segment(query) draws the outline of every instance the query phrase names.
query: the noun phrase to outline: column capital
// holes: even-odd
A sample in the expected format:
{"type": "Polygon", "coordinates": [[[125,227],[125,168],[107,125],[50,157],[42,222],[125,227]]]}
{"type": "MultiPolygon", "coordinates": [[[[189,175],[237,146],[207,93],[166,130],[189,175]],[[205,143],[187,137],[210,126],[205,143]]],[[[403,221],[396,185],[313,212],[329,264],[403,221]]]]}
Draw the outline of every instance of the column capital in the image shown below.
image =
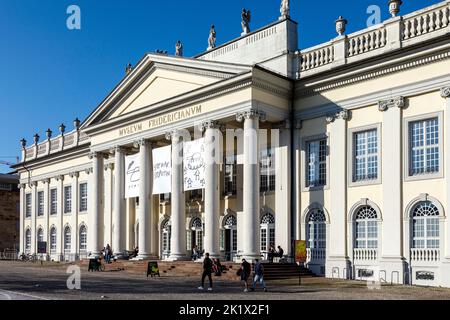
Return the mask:
{"type": "Polygon", "coordinates": [[[105,154],[101,152],[95,151],[93,151],[89,153],[88,157],[92,160],[94,158],[105,158],[105,154]]]}
{"type": "Polygon", "coordinates": [[[18,184],[18,188],[21,189],[26,189],[26,184],[22,183],[23,184],[18,184]]]}
{"type": "Polygon", "coordinates": [[[275,129],[291,129],[291,121],[288,119],[285,120],[275,124],[273,127],[275,129]]]}
{"type": "Polygon", "coordinates": [[[446,87],[441,88],[441,91],[440,91],[442,99],[443,98],[450,98],[450,86],[446,87]]]}
{"type": "Polygon", "coordinates": [[[42,182],[44,184],[50,184],[51,179],[49,178],[45,178],[47,179],[43,179],[42,182]]]}
{"type": "Polygon", "coordinates": [[[350,116],[350,114],[349,110],[345,109],[344,109],[332,114],[330,114],[326,116],[326,119],[327,123],[331,123],[338,119],[348,120],[350,116]]]}
{"type": "Polygon", "coordinates": [[[179,131],[179,130],[176,129],[165,132],[165,136],[166,140],[170,140],[171,141],[179,139],[181,135],[179,131]]]}
{"type": "Polygon", "coordinates": [[[89,174],[93,173],[93,168],[92,167],[90,168],[85,169],[85,173],[89,175],[89,174]]]}
{"type": "Polygon", "coordinates": [[[299,119],[297,120],[295,120],[294,123],[294,128],[299,130],[302,129],[303,125],[303,120],[299,119]]]}
{"type": "Polygon", "coordinates": [[[208,129],[221,129],[222,126],[221,125],[219,122],[220,121],[212,120],[208,120],[203,122],[199,125],[199,128],[203,131],[207,130],[208,129]]]}
{"type": "Polygon", "coordinates": [[[69,174],[70,178],[79,178],[79,172],[70,172],[69,174]]]}
{"type": "Polygon", "coordinates": [[[59,175],[55,177],[57,181],[64,181],[64,175],[59,175]]]}
{"type": "Polygon", "coordinates": [[[113,170],[114,168],[114,163],[109,163],[104,165],[104,169],[106,172],[109,168],[109,170],[113,170]]]}
{"type": "Polygon", "coordinates": [[[110,153],[122,153],[126,152],[126,148],[122,146],[118,145],[119,146],[116,146],[112,148],[110,153]]]}
{"type": "Polygon", "coordinates": [[[31,181],[29,184],[30,187],[37,187],[38,183],[37,181],[31,181]]]}
{"type": "Polygon", "coordinates": [[[383,111],[382,112],[394,107],[401,108],[405,107],[405,100],[403,96],[399,96],[399,97],[392,98],[390,99],[382,100],[378,102],[378,107],[379,111],[383,111]]]}
{"type": "Polygon", "coordinates": [[[266,113],[262,111],[254,109],[249,109],[251,110],[242,111],[237,113],[236,115],[236,119],[239,123],[240,122],[244,121],[244,119],[255,119],[259,120],[263,122],[266,121],[267,117],[266,113]]]}

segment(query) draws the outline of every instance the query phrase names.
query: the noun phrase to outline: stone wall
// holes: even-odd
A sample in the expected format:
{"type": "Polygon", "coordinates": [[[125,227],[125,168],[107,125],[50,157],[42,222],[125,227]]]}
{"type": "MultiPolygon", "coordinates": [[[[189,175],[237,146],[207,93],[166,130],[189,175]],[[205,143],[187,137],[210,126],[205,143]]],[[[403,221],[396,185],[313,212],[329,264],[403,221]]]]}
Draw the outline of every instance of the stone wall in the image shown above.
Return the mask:
{"type": "Polygon", "coordinates": [[[14,249],[14,236],[16,236],[15,240],[17,249],[19,246],[19,210],[20,192],[16,188],[11,191],[0,190],[0,252],[2,252],[6,249],[14,249]]]}

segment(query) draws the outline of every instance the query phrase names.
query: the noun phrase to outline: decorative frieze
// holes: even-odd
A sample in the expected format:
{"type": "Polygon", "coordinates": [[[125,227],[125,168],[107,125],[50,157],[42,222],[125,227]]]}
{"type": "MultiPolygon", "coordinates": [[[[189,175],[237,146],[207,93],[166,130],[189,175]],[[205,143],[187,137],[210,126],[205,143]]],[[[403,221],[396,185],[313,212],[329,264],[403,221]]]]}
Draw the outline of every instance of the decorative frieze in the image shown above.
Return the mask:
{"type": "Polygon", "coordinates": [[[405,105],[405,101],[404,97],[400,96],[399,97],[391,98],[393,99],[382,100],[378,102],[378,109],[383,112],[384,111],[389,110],[387,109],[395,107],[399,108],[403,108],[405,105]]]}
{"type": "Polygon", "coordinates": [[[450,87],[444,87],[442,88],[441,89],[441,97],[445,98],[449,98],[450,96],[450,87]]]}
{"type": "Polygon", "coordinates": [[[326,117],[326,121],[328,124],[333,122],[337,119],[339,119],[348,120],[350,115],[349,114],[349,110],[344,109],[336,113],[327,115],[326,117]]]}
{"type": "Polygon", "coordinates": [[[267,117],[266,113],[265,112],[254,109],[249,109],[251,110],[244,111],[237,113],[236,118],[237,122],[241,122],[245,119],[258,119],[263,122],[266,121],[267,117]]]}

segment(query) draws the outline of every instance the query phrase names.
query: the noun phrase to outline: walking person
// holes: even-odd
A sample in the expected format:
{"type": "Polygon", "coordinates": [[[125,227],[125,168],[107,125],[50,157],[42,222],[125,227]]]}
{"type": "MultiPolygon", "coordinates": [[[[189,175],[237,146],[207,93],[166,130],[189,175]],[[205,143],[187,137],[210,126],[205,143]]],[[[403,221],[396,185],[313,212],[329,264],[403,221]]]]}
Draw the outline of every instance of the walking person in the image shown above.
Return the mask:
{"type": "Polygon", "coordinates": [[[241,267],[239,271],[241,279],[241,281],[244,281],[245,287],[244,292],[248,292],[248,278],[250,277],[251,273],[251,265],[245,260],[247,259],[242,259],[242,262],[241,267]]]}
{"type": "Polygon", "coordinates": [[[213,262],[209,257],[209,253],[206,253],[205,256],[203,263],[203,267],[202,282],[200,287],[198,287],[199,290],[203,290],[204,288],[204,283],[206,276],[208,276],[209,282],[209,286],[208,291],[212,291],[213,284],[212,282],[212,278],[213,262]]]}
{"type": "Polygon", "coordinates": [[[267,292],[267,290],[264,279],[264,268],[261,262],[257,259],[255,259],[254,271],[254,275],[253,284],[251,290],[254,291],[255,291],[257,282],[259,281],[264,290],[264,292],[267,292]]]}

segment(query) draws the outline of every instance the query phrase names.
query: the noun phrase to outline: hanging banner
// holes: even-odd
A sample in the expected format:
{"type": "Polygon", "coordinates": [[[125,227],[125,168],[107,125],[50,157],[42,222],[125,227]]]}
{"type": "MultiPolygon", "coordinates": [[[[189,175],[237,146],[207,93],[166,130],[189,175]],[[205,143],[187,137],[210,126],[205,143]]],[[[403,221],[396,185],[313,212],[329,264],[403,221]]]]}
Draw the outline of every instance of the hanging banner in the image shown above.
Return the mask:
{"type": "Polygon", "coordinates": [[[153,194],[162,194],[171,193],[171,145],[161,148],[153,149],[153,194]]]}
{"type": "Polygon", "coordinates": [[[140,164],[139,153],[134,155],[126,156],[125,159],[125,197],[130,198],[139,197],[140,175],[140,164]]]}
{"type": "Polygon", "coordinates": [[[295,240],[295,261],[298,263],[305,263],[307,259],[307,250],[306,241],[302,240],[295,240]]]}
{"type": "Polygon", "coordinates": [[[183,143],[183,147],[184,173],[184,189],[185,191],[201,189],[205,188],[205,153],[204,138],[192,141],[183,143]]]}

